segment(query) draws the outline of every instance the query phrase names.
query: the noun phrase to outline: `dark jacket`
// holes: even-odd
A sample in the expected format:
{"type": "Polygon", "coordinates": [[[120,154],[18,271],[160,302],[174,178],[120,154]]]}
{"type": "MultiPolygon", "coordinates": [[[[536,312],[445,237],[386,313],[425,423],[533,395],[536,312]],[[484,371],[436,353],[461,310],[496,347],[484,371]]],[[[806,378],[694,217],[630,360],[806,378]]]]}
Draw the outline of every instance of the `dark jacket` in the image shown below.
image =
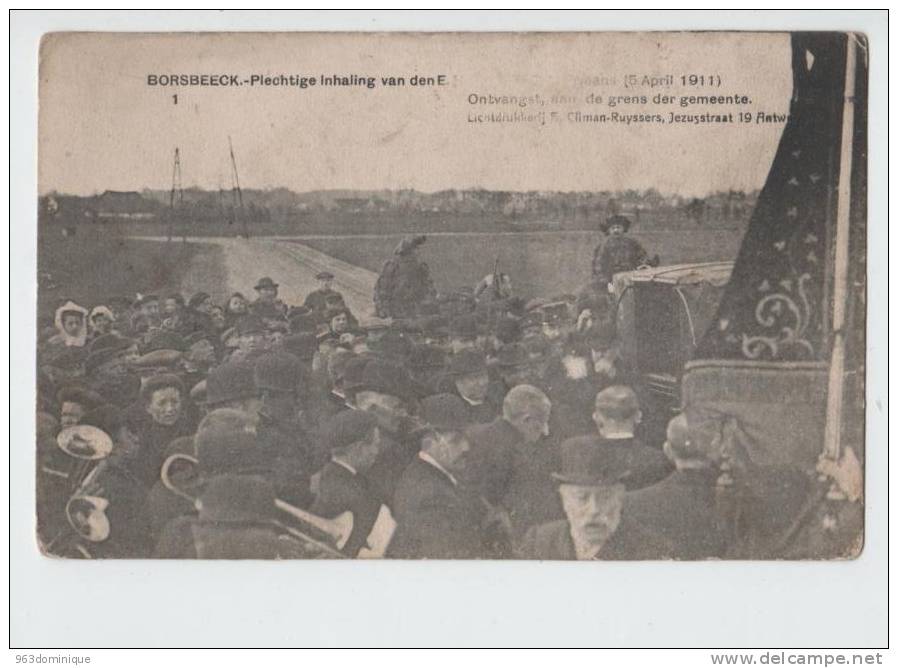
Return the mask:
{"type": "Polygon", "coordinates": [[[465,559],[476,558],[483,556],[483,545],[479,527],[480,521],[477,510],[445,473],[420,458],[414,458],[400,480],[395,492],[393,512],[397,527],[387,551],[387,557],[395,558],[465,559]]]}
{"type": "MultiPolygon", "coordinates": [[[[519,545],[517,552],[519,557],[523,559],[554,560],[576,560],[576,553],[568,521],[563,519],[532,527],[525,535],[519,545]]],[[[606,542],[599,551],[596,560],[635,560],[652,558],[640,555],[659,551],[653,539],[648,533],[636,531],[621,533],[619,528],[606,542]]]]}
{"type": "Polygon", "coordinates": [[[687,470],[675,472],[657,484],[627,494],[625,498],[621,524],[617,531],[622,533],[634,530],[651,534],[661,551],[652,554],[642,553],[639,558],[692,560],[723,557],[726,545],[716,511],[715,488],[717,474],[715,470],[687,470]]]}
{"type": "Polygon", "coordinates": [[[620,272],[631,271],[648,262],[648,254],[638,241],[628,236],[612,236],[607,239],[595,249],[592,268],[593,275],[607,282],[611,280],[614,274],[620,272]]]}
{"type": "Polygon", "coordinates": [[[640,489],[661,481],[673,472],[674,466],[661,450],[644,445],[636,438],[606,439],[596,435],[597,447],[608,447],[616,449],[626,464],[629,474],[624,481],[626,487],[628,491],[640,489]]]}
{"type": "Polygon", "coordinates": [[[371,489],[380,502],[393,510],[395,491],[398,484],[406,469],[415,458],[420,449],[420,439],[414,435],[410,427],[403,429],[401,433],[391,433],[381,427],[381,435],[384,441],[384,448],[371,468],[366,474],[371,489]]]}
{"type": "Polygon", "coordinates": [[[304,306],[312,310],[312,311],[323,312],[326,310],[327,298],[337,296],[342,298],[341,292],[331,289],[322,289],[317,289],[309,293],[304,301],[304,306]]]}
{"type": "Polygon", "coordinates": [[[309,557],[300,542],[285,534],[275,523],[274,488],[263,476],[243,474],[231,474],[214,477],[206,481],[200,500],[200,511],[197,517],[182,516],[173,520],[163,529],[154,555],[158,558],[243,559],[280,559],[309,557]]]}
{"type": "Polygon", "coordinates": [[[550,475],[559,469],[557,451],[549,441],[541,441],[534,444],[524,443],[519,433],[508,421],[501,417],[488,424],[471,426],[467,433],[472,445],[467,457],[463,478],[466,483],[493,506],[501,506],[509,512],[514,536],[519,536],[530,526],[558,518],[563,516],[556,486],[550,475]]]}
{"type": "Polygon", "coordinates": [[[186,406],[177,420],[173,425],[163,425],[156,422],[147,412],[143,404],[139,401],[125,411],[123,431],[119,435],[116,445],[124,445],[110,458],[117,463],[122,463],[129,472],[140,480],[147,491],[159,480],[160,469],[165,459],[166,446],[178,437],[191,435],[195,429],[195,422],[186,406]]]}
{"type": "Polygon", "coordinates": [[[330,462],[321,470],[317,497],[311,509],[312,514],[331,519],[349,510],[353,516],[353,531],[341,552],[349,556],[356,556],[361,548],[365,547],[367,538],[375,524],[382,503],[370,488],[367,480],[364,476],[354,473],[338,463],[330,462]]]}

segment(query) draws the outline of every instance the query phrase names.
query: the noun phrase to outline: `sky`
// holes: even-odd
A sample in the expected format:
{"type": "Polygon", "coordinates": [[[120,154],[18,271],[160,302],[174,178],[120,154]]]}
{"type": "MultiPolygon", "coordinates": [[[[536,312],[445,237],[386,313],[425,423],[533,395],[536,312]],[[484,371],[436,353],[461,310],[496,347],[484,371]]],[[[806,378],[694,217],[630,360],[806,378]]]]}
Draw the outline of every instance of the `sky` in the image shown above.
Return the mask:
{"type": "Polygon", "coordinates": [[[680,33],[444,34],[254,33],[188,34],[56,33],[42,42],[39,101],[39,191],[89,194],[110,190],[170,189],[174,148],[180,149],[183,187],[231,187],[228,137],[233,142],[242,188],[286,187],[295,190],[412,188],[424,191],[476,187],[501,190],[607,190],[655,188],[663,192],[697,196],[715,190],[760,188],[765,178],[784,124],[739,123],[737,111],[787,113],[791,91],[790,47],[788,34],[680,33]],[[148,86],[149,74],[235,74],[241,81],[255,74],[399,76],[446,76],[444,86],[308,87],[148,86]],[[673,113],[734,112],[733,124],[607,124],[569,122],[569,112],[610,114],[673,113]],[[748,95],[751,105],[682,108],[677,104],[651,104],[655,94],[748,95]],[[557,112],[562,120],[539,123],[470,122],[473,115],[534,111],[557,112]],[[538,96],[547,104],[520,106],[471,103],[471,96],[538,96]],[[675,86],[625,87],[627,75],[673,77],[675,86]],[[678,78],[691,73],[721,82],[719,86],[685,88],[678,78]],[[609,108],[608,96],[647,95],[650,103],[626,102],[609,108]],[[574,103],[551,103],[552,95],[574,97],[574,103]]]}

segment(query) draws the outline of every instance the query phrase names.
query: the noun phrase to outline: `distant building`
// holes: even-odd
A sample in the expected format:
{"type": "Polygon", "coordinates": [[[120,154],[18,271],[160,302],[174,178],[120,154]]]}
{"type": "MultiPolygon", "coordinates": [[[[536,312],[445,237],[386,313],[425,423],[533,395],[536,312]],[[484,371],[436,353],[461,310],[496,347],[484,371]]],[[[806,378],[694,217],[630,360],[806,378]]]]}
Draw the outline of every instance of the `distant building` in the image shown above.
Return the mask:
{"type": "Polygon", "coordinates": [[[135,191],[115,191],[107,190],[94,198],[92,207],[98,219],[141,219],[152,218],[156,216],[158,205],[154,202],[145,198],[139,193],[135,191]]]}

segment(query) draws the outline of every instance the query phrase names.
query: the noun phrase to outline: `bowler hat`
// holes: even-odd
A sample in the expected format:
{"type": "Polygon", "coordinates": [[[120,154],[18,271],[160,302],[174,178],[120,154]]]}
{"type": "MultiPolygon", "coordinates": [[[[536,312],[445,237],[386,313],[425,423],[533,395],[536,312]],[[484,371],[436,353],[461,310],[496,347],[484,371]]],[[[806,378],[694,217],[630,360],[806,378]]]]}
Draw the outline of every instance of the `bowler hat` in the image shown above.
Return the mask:
{"type": "Polygon", "coordinates": [[[265,324],[261,317],[250,314],[239,318],[235,323],[234,329],[237,336],[242,336],[252,334],[261,334],[266,331],[265,324]]]}
{"type": "Polygon", "coordinates": [[[85,411],[89,411],[105,402],[102,396],[96,392],[80,385],[68,385],[61,388],[57,394],[57,401],[59,404],[68,403],[75,403],[81,405],[85,411]]]}
{"type": "Polygon", "coordinates": [[[136,342],[132,339],[121,336],[117,334],[110,333],[99,336],[90,343],[88,347],[89,353],[96,353],[106,351],[122,352],[133,346],[136,342]]]}
{"type": "Polygon", "coordinates": [[[222,364],[210,370],[206,379],[205,398],[206,404],[213,406],[225,402],[249,398],[259,395],[255,384],[254,369],[253,364],[245,361],[236,361],[222,364]]]}
{"type": "Polygon", "coordinates": [[[289,319],[289,328],[292,333],[302,333],[309,332],[314,334],[317,330],[317,318],[309,312],[304,313],[299,313],[291,315],[289,319]]]}
{"type": "Polygon", "coordinates": [[[86,413],[79,423],[96,427],[104,431],[108,434],[117,434],[124,420],[124,415],[122,410],[116,406],[108,403],[102,403],[86,413]]]}
{"type": "Polygon", "coordinates": [[[360,355],[350,359],[347,363],[343,373],[343,390],[348,396],[352,396],[362,385],[362,380],[365,367],[375,358],[369,355],[360,355]]]}
{"type": "Polygon", "coordinates": [[[258,390],[268,390],[282,392],[297,392],[304,383],[305,371],[299,358],[289,353],[281,351],[275,351],[259,357],[255,364],[254,373],[255,384],[258,390]]]}
{"type": "Polygon", "coordinates": [[[249,414],[238,410],[222,408],[214,410],[204,417],[199,426],[194,439],[195,447],[200,467],[204,474],[211,475],[258,468],[263,460],[261,449],[257,441],[254,422],[249,414]]]}
{"type": "Polygon", "coordinates": [[[468,427],[471,421],[464,401],[459,397],[452,394],[444,393],[429,396],[420,401],[418,414],[427,426],[437,431],[462,431],[468,427]]]}
{"type": "Polygon", "coordinates": [[[410,367],[417,369],[429,369],[442,368],[446,362],[446,355],[442,350],[436,347],[424,344],[420,344],[415,346],[408,358],[408,363],[410,367]]]}
{"type": "Polygon", "coordinates": [[[370,412],[355,410],[345,410],[339,412],[326,422],[322,431],[326,445],[331,451],[341,449],[366,438],[378,424],[377,420],[370,412]]]}
{"type": "Polygon", "coordinates": [[[408,401],[414,399],[419,395],[418,388],[409,374],[404,367],[388,361],[374,358],[365,366],[359,383],[355,390],[356,392],[371,391],[394,396],[408,401]]]}
{"type": "Polygon", "coordinates": [[[411,352],[414,344],[406,334],[394,328],[390,328],[385,333],[375,340],[370,343],[370,348],[377,353],[388,359],[399,361],[404,361],[411,352]]]}
{"type": "Polygon", "coordinates": [[[624,228],[624,232],[628,231],[631,225],[631,221],[628,217],[617,214],[611,216],[599,225],[600,229],[603,233],[608,234],[611,226],[616,225],[620,225],[624,228]]]}
{"type": "Polygon", "coordinates": [[[162,330],[156,331],[142,349],[143,354],[159,350],[172,350],[184,352],[187,348],[187,344],[181,336],[173,332],[162,330]]]}
{"type": "Polygon", "coordinates": [[[197,308],[206,301],[212,297],[208,293],[200,291],[196,293],[191,296],[188,302],[188,307],[192,309],[196,309],[197,308]]]}
{"type": "Polygon", "coordinates": [[[621,449],[604,446],[594,436],[581,436],[566,439],[561,445],[561,470],[552,474],[553,478],[561,484],[589,486],[609,485],[621,482],[630,474],[627,461],[621,449]]]}
{"type": "Polygon", "coordinates": [[[530,363],[530,356],[524,345],[520,343],[511,343],[503,346],[498,352],[496,356],[496,364],[501,367],[514,367],[524,365],[530,363]]]}
{"type": "Polygon", "coordinates": [[[308,361],[312,360],[318,349],[318,340],[314,333],[307,332],[290,334],[281,341],[281,346],[284,351],[293,355],[301,360],[308,361]]]}
{"type": "Polygon", "coordinates": [[[449,373],[456,376],[461,376],[479,373],[487,370],[486,356],[481,351],[467,349],[459,352],[453,355],[450,361],[449,368],[449,373]]]}
{"type": "Polygon", "coordinates": [[[275,289],[280,286],[271,279],[271,278],[266,276],[260,279],[254,287],[255,290],[260,290],[266,288],[271,288],[275,289]]]}

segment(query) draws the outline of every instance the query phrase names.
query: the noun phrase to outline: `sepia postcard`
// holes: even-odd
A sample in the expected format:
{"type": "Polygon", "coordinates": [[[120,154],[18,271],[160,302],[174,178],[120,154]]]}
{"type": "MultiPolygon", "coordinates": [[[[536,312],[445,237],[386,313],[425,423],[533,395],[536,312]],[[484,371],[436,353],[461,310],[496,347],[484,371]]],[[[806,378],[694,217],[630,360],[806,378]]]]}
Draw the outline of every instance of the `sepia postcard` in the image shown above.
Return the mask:
{"type": "Polygon", "coordinates": [[[322,33],[140,33],[63,32],[45,34],[40,49],[37,270],[36,540],[43,555],[74,559],[234,559],[827,560],[856,558],[864,546],[867,109],[868,49],[864,34],[840,32],[322,33]]]}

